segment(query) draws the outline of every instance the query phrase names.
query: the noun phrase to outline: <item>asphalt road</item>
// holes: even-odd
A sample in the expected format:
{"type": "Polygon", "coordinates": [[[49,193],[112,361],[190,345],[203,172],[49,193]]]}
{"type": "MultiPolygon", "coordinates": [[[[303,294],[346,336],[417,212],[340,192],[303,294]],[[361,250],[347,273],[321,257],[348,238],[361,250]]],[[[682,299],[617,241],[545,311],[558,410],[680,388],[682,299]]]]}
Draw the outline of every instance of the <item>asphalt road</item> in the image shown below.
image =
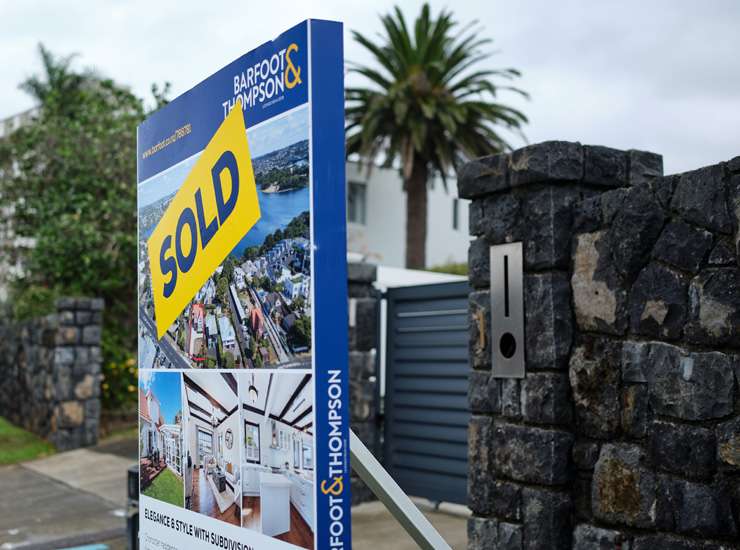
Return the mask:
{"type": "MultiPolygon", "coordinates": [[[[192,368],[191,364],[177,351],[174,345],[169,339],[167,335],[158,343],[160,349],[164,354],[173,367],[171,368],[186,369],[192,368]]],[[[142,322],[149,332],[154,341],[157,342],[157,332],[154,322],[146,313],[141,306],[139,309],[141,322],[142,322]]]]}

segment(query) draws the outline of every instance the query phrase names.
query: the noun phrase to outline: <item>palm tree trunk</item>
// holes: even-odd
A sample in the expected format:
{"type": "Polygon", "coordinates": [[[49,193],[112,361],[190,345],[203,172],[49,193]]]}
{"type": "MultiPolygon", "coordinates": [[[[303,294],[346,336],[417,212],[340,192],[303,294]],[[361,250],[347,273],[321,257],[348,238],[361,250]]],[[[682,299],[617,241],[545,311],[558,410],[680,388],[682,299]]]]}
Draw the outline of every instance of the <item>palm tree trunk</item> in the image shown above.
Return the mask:
{"type": "Polygon", "coordinates": [[[406,208],[406,268],[413,269],[426,269],[427,206],[427,186],[428,170],[425,162],[417,158],[414,162],[410,177],[405,182],[407,203],[406,208]]]}

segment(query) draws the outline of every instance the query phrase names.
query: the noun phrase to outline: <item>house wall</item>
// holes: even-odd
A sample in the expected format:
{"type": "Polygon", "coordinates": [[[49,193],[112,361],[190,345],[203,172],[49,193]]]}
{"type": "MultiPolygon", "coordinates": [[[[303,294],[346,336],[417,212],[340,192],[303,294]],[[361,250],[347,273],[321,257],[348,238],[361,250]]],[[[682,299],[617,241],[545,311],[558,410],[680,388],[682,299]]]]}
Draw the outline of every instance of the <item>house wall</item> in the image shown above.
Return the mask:
{"type": "Polygon", "coordinates": [[[473,414],[469,427],[469,505],[474,515],[469,521],[469,549],[510,548],[552,549],[623,548],[642,550],[655,548],[712,549],[736,547],[740,524],[740,158],[683,174],[663,176],[660,155],[561,142],[549,142],[468,163],[459,174],[459,193],[471,199],[470,232],[477,239],[470,245],[470,363],[469,402],[473,414]],[[491,310],[489,246],[514,241],[523,242],[526,377],[522,380],[491,377],[491,310]]]}
{"type": "MultiPolygon", "coordinates": [[[[353,162],[348,162],[346,168],[348,181],[366,183],[366,224],[348,222],[347,233],[347,247],[349,252],[362,254],[369,263],[398,267],[405,267],[405,243],[406,197],[398,170],[376,167],[368,174],[366,169],[353,162]]],[[[437,177],[431,183],[428,190],[427,267],[453,262],[465,262],[467,246],[470,239],[467,232],[468,218],[468,201],[460,199],[458,206],[459,221],[457,230],[452,227],[452,203],[457,194],[454,177],[448,181],[446,190],[441,179],[437,177]]]]}
{"type": "Polygon", "coordinates": [[[15,424],[46,438],[62,451],[97,443],[100,412],[101,353],[100,343],[103,303],[101,299],[63,298],[56,302],[56,313],[20,324],[5,323],[0,326],[0,414],[15,424]]]}

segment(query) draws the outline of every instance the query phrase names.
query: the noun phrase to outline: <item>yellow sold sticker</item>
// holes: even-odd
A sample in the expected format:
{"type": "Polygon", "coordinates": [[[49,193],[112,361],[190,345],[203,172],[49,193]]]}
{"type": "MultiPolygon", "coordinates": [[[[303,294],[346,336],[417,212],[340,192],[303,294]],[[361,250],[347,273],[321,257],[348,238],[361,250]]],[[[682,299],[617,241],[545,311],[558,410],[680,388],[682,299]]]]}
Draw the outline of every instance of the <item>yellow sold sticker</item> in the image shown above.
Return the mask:
{"type": "Polygon", "coordinates": [[[241,102],[238,102],[215,133],[168,207],[148,241],[148,250],[157,332],[159,340],[203,285],[246,233],[251,229],[261,216],[256,186],[247,139],[241,102]]]}

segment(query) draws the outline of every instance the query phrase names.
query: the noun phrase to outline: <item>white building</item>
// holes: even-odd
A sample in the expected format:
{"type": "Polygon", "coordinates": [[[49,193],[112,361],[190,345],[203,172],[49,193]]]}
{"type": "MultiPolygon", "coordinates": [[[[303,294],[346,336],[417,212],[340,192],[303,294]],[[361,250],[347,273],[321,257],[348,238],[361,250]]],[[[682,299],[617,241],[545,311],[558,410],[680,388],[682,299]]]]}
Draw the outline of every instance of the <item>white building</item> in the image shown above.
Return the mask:
{"type": "MultiPolygon", "coordinates": [[[[369,174],[366,167],[360,167],[358,163],[348,162],[346,166],[347,176],[347,240],[348,252],[360,255],[368,262],[391,267],[405,267],[406,197],[398,170],[378,167],[373,167],[369,174]]],[[[456,179],[448,179],[446,190],[441,178],[437,177],[428,187],[428,199],[426,256],[427,268],[449,263],[467,263],[467,252],[470,239],[468,235],[468,200],[457,198],[456,179]]]]}
{"type": "Polygon", "coordinates": [[[218,317],[218,325],[224,351],[230,352],[233,354],[236,348],[236,337],[234,329],[229,319],[225,316],[218,317]]]}
{"type": "Polygon", "coordinates": [[[246,274],[244,270],[240,267],[235,267],[233,273],[234,278],[237,290],[244,290],[246,287],[246,274]]]}

